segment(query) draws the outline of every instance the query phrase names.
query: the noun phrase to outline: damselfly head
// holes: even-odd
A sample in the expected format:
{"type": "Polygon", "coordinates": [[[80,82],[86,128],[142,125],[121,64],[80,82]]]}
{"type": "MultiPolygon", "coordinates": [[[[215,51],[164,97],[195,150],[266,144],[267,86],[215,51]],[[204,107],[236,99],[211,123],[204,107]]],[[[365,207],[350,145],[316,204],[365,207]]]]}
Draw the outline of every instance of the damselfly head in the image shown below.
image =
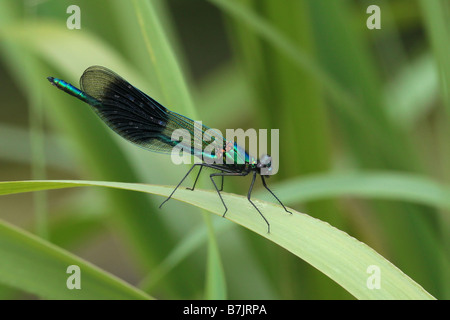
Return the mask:
{"type": "Polygon", "coordinates": [[[257,164],[257,168],[269,168],[271,167],[271,163],[272,159],[269,155],[263,155],[259,160],[257,164]]]}
{"type": "Polygon", "coordinates": [[[256,167],[258,170],[260,174],[265,176],[270,177],[272,169],[272,159],[270,155],[263,155],[258,161],[256,167]]]}

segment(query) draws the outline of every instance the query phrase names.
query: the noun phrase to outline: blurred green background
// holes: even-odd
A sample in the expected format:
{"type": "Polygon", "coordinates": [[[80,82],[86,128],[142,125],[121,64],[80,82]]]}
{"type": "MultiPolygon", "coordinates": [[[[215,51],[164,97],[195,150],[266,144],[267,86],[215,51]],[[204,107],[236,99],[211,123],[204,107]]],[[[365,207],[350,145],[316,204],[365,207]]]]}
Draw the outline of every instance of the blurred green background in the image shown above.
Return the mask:
{"type": "MultiPolygon", "coordinates": [[[[280,171],[268,181],[272,189],[287,205],[327,222],[364,242],[388,259],[438,299],[450,299],[449,262],[450,226],[448,206],[425,205],[403,200],[395,194],[396,187],[382,179],[391,172],[417,176],[446,186],[450,179],[449,109],[450,57],[450,2],[443,0],[353,0],[258,0],[76,1],[81,10],[81,30],[68,30],[66,8],[74,1],[50,0],[0,0],[0,180],[59,179],[101,180],[175,185],[188,168],[173,165],[166,156],[147,152],[124,141],[103,125],[87,106],[50,86],[45,77],[52,75],[76,84],[83,71],[90,65],[103,65],[113,70],[172,110],[222,130],[229,128],[280,129],[280,171]],[[363,194],[339,192],[355,181],[363,185],[367,174],[380,178],[377,185],[363,194]],[[368,5],[381,7],[381,30],[369,30],[366,25],[368,5]],[[310,201],[301,201],[301,182],[322,178],[310,201]]],[[[158,210],[162,198],[124,191],[83,188],[0,197],[0,218],[36,234],[112,273],[160,299],[204,299],[208,239],[204,220],[196,208],[173,201],[158,210]]],[[[212,217],[226,284],[225,297],[231,299],[352,299],[344,289],[301,260],[270,242],[224,219],[212,217]]],[[[246,194],[250,179],[225,179],[225,191],[246,194]]],[[[22,290],[2,285],[0,298],[35,298],[22,290]]],[[[263,191],[254,196],[273,202],[263,191]]],[[[205,174],[202,189],[211,187],[205,174]]]]}

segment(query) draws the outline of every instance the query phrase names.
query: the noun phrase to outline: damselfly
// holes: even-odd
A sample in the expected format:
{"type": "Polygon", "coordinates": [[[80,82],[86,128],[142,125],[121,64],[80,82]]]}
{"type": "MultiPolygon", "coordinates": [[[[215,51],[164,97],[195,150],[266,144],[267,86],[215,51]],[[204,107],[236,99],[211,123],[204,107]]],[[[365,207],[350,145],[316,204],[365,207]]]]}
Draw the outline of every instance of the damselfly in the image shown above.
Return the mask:
{"type": "MultiPolygon", "coordinates": [[[[105,123],[118,134],[127,140],[139,146],[151,151],[168,154],[172,153],[173,148],[183,143],[183,150],[189,150],[190,154],[198,157],[203,160],[216,158],[230,159],[234,160],[220,163],[211,163],[207,161],[194,164],[168,197],[160,206],[168,201],[186,178],[196,166],[200,167],[192,188],[187,189],[194,190],[201,172],[204,167],[215,169],[219,172],[210,174],[210,178],[225,209],[224,217],[228,209],[220,193],[223,189],[223,177],[228,176],[246,176],[252,173],[252,179],[247,196],[249,201],[265,221],[270,233],[270,225],[268,221],[250,198],[257,175],[260,175],[263,185],[275,198],[279,202],[286,212],[290,213],[279,199],[267,186],[263,172],[271,169],[271,158],[268,154],[258,159],[250,155],[235,142],[227,141],[220,136],[219,147],[209,152],[204,151],[207,145],[211,143],[210,128],[201,124],[200,130],[196,130],[196,122],[184,116],[169,110],[147,95],[107,68],[99,66],[90,66],[83,74],[80,79],[81,90],[63,80],[48,76],[49,81],[58,88],[90,105],[105,123]],[[180,139],[173,139],[172,134],[177,129],[187,130],[190,134],[192,140],[180,139]],[[221,188],[219,189],[213,178],[221,176],[221,188]],[[201,146],[196,146],[196,140],[201,132],[201,146]]],[[[216,134],[213,139],[217,139],[216,134]]]]}

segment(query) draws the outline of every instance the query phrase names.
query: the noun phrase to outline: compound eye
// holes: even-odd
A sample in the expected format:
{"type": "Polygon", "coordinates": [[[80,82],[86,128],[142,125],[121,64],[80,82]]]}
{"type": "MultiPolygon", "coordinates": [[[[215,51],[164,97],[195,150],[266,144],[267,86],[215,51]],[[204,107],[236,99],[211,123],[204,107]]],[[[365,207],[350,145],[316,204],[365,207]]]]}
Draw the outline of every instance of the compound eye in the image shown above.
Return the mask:
{"type": "Polygon", "coordinates": [[[263,155],[260,160],[258,166],[260,168],[266,168],[271,167],[271,163],[272,159],[269,155],[263,155]]]}
{"type": "Polygon", "coordinates": [[[266,166],[264,167],[269,167],[271,166],[271,162],[272,160],[271,156],[267,155],[265,155],[262,157],[262,161],[261,162],[266,166]]]}

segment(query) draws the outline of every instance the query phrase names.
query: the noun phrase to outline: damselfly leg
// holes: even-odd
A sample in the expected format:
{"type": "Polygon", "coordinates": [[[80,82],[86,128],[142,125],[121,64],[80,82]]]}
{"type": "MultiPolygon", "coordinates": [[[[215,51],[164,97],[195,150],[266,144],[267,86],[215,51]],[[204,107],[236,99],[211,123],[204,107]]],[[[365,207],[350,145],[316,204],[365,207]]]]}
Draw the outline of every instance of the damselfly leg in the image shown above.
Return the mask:
{"type": "Polygon", "coordinates": [[[284,209],[287,212],[291,214],[293,213],[289,211],[288,211],[284,205],[276,195],[270,190],[266,184],[265,179],[263,175],[261,175],[261,178],[263,185],[273,196],[280,204],[284,209]]]}

